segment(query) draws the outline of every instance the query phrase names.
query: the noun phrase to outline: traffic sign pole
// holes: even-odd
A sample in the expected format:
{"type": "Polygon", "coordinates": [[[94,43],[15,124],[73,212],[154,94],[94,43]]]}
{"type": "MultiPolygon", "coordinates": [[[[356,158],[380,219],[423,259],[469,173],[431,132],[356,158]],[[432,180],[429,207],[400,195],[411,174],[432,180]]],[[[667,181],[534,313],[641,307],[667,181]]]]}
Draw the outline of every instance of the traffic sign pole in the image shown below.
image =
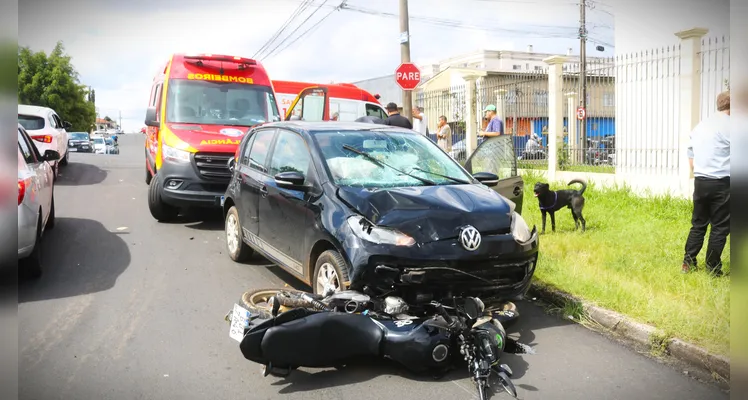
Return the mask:
{"type": "MultiPolygon", "coordinates": [[[[400,46],[401,52],[401,63],[405,64],[410,62],[410,49],[409,26],[408,4],[408,0],[399,0],[399,9],[401,42],[400,46]]],[[[403,108],[403,115],[407,118],[412,121],[412,92],[408,90],[403,90],[402,94],[403,108]]]]}

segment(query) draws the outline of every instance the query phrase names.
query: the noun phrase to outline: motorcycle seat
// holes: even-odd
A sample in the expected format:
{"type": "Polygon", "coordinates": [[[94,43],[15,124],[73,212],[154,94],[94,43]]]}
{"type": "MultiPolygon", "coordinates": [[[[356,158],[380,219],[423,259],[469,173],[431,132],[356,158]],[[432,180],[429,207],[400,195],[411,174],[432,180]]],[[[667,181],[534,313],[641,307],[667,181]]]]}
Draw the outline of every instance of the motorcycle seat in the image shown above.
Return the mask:
{"type": "Polygon", "coordinates": [[[309,315],[303,318],[293,320],[270,328],[266,331],[261,344],[262,357],[276,366],[281,367],[332,367],[338,365],[343,361],[363,356],[378,356],[384,335],[383,330],[371,318],[364,315],[333,312],[322,312],[309,315]]]}

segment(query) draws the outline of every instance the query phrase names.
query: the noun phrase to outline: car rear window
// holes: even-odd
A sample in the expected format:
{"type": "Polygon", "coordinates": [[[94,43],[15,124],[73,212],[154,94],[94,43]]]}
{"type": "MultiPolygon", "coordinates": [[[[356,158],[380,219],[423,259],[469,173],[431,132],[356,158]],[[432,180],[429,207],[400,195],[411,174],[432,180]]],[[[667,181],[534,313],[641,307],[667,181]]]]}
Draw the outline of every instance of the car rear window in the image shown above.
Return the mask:
{"type": "Polygon", "coordinates": [[[94,138],[94,143],[97,144],[103,144],[105,143],[103,138],[94,138]]]}
{"type": "Polygon", "coordinates": [[[44,128],[45,122],[44,118],[36,116],[25,115],[19,114],[18,117],[18,122],[27,130],[40,130],[44,128]]]}

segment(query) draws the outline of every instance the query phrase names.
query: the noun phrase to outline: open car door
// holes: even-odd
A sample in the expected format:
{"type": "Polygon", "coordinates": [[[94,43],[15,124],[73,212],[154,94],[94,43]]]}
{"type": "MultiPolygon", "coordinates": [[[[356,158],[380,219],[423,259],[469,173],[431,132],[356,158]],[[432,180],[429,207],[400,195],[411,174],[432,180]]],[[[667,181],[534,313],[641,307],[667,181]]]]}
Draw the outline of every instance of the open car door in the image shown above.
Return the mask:
{"type": "Polygon", "coordinates": [[[325,121],[329,121],[329,102],[328,91],[327,87],[315,86],[304,89],[297,96],[287,111],[284,120],[300,120],[314,122],[325,121]]]}
{"type": "Polygon", "coordinates": [[[490,137],[478,146],[474,153],[470,155],[464,165],[465,169],[471,174],[482,172],[488,172],[496,174],[499,178],[499,183],[491,188],[516,204],[516,211],[521,215],[524,195],[524,182],[522,177],[518,175],[517,168],[517,156],[515,152],[513,137],[510,135],[503,135],[495,137],[490,137]]]}

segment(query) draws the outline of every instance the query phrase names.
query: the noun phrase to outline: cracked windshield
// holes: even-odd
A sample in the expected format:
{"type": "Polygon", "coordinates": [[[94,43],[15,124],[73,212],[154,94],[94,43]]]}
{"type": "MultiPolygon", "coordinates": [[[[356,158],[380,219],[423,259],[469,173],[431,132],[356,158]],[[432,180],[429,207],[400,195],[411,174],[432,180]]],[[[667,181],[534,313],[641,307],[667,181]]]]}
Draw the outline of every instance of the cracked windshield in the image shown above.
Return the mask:
{"type": "Polygon", "coordinates": [[[423,136],[389,131],[381,129],[377,130],[327,132],[315,134],[315,139],[323,155],[335,183],[340,185],[370,188],[415,186],[428,184],[424,179],[439,185],[448,184],[455,184],[457,180],[470,183],[471,178],[458,164],[428,139],[423,136]]]}

